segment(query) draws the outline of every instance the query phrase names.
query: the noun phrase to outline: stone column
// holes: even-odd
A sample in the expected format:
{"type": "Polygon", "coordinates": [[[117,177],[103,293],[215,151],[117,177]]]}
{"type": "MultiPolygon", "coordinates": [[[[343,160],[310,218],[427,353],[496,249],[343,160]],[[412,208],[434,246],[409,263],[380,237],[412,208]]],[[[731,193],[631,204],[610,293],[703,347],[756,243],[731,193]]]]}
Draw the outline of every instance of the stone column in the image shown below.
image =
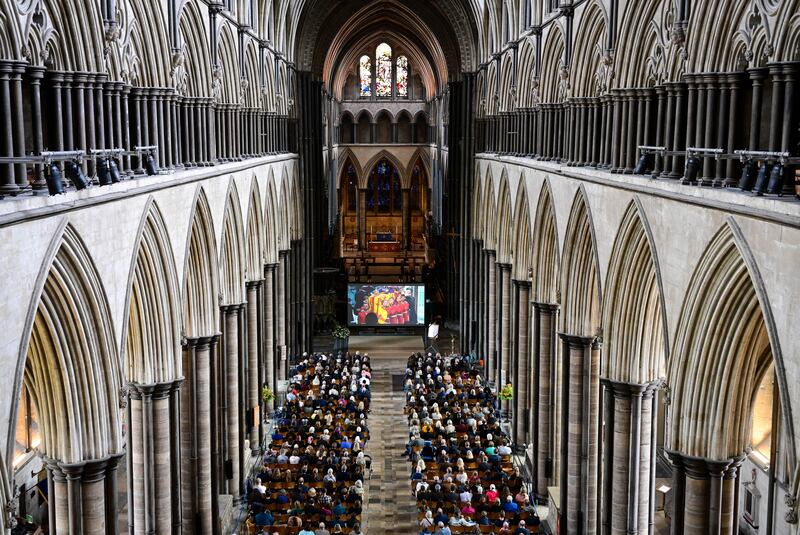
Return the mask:
{"type": "Polygon", "coordinates": [[[647,535],[650,529],[651,489],[655,467],[652,463],[653,455],[653,408],[658,383],[633,384],[602,379],[605,420],[603,476],[604,491],[603,496],[603,532],[615,535],[647,535]]]}
{"type": "Polygon", "coordinates": [[[402,197],[402,237],[403,247],[407,250],[411,250],[411,223],[410,188],[403,188],[401,193],[402,197]]]}
{"type": "Polygon", "coordinates": [[[534,376],[536,400],[534,415],[535,423],[532,430],[536,439],[536,460],[532,476],[535,494],[540,497],[546,497],[548,484],[552,479],[552,465],[554,456],[553,445],[554,434],[555,400],[554,389],[556,384],[555,349],[555,332],[557,305],[537,302],[534,306],[534,340],[536,371],[534,376]]]}
{"type": "MultiPolygon", "coordinates": [[[[511,380],[510,372],[511,354],[510,356],[511,344],[510,332],[511,324],[510,320],[511,304],[511,264],[500,263],[501,295],[501,334],[500,338],[501,342],[501,350],[498,385],[498,390],[504,385],[511,380]]],[[[501,408],[504,415],[508,415],[510,409],[508,400],[501,403],[501,408]]]]}
{"type": "Polygon", "coordinates": [[[729,459],[717,460],[691,456],[668,450],[667,453],[673,465],[673,481],[674,507],[672,523],[675,528],[673,532],[683,535],[734,535],[738,533],[738,518],[734,517],[736,489],[738,485],[738,476],[740,467],[745,455],[729,459]]]}
{"type": "MultiPolygon", "coordinates": [[[[10,78],[12,113],[14,156],[20,157],[25,156],[25,115],[23,107],[23,99],[22,76],[25,71],[25,63],[19,62],[15,62],[13,66],[10,78]]],[[[15,177],[16,185],[21,189],[27,189],[29,185],[28,181],[26,164],[20,163],[15,165],[15,177]]]]}
{"type": "MultiPolygon", "coordinates": [[[[681,151],[685,149],[687,145],[687,140],[685,136],[686,127],[681,121],[686,117],[688,84],[684,83],[676,83],[674,88],[675,92],[675,114],[671,120],[675,120],[672,150],[677,151],[681,151]]],[[[676,155],[671,157],[672,166],[668,178],[678,179],[683,176],[685,160],[685,157],[676,155]]]]}
{"type": "MultiPolygon", "coordinates": [[[[3,142],[0,148],[0,156],[14,156],[13,124],[12,101],[11,86],[10,81],[12,70],[12,65],[8,62],[0,62],[0,138],[3,142]]],[[[16,194],[20,189],[15,180],[15,166],[11,163],[0,165],[0,195],[16,194]]]]}
{"type": "Polygon", "coordinates": [[[366,219],[366,190],[358,188],[358,202],[356,218],[359,239],[359,250],[366,250],[368,246],[367,240],[366,219]]]}
{"type": "MultiPolygon", "coordinates": [[[[264,354],[264,381],[275,393],[277,388],[276,365],[275,360],[277,356],[275,353],[276,339],[275,334],[275,317],[274,304],[276,268],[279,264],[270,264],[265,267],[265,278],[263,292],[264,334],[265,347],[264,354]]],[[[265,407],[264,412],[273,410],[275,405],[275,400],[265,407]]]]}
{"type": "Polygon", "coordinates": [[[95,534],[114,535],[118,534],[115,487],[117,467],[122,454],[114,454],[103,458],[84,461],[77,463],[64,463],[51,459],[45,460],[48,473],[49,495],[52,505],[50,510],[53,515],[50,519],[51,533],[58,535],[70,535],[95,534]]]}
{"type": "Polygon", "coordinates": [[[561,508],[561,525],[566,533],[592,535],[596,533],[598,429],[599,359],[600,346],[596,339],[560,333],[562,342],[561,469],[560,486],[561,508]]]}
{"type": "MultiPolygon", "coordinates": [[[[31,120],[33,131],[33,149],[34,153],[38,154],[42,152],[44,147],[44,143],[42,123],[42,98],[41,89],[45,71],[45,67],[40,67],[30,66],[27,70],[31,91],[31,120]]],[[[34,168],[34,179],[32,185],[34,195],[47,195],[47,185],[45,179],[42,165],[36,165],[34,168]]]]}
{"type": "Polygon", "coordinates": [[[198,532],[208,534],[215,532],[213,507],[218,503],[212,492],[211,423],[212,418],[211,403],[211,363],[220,335],[186,339],[183,353],[186,384],[180,391],[181,420],[185,427],[181,435],[181,458],[182,514],[184,531],[188,533],[198,532]]]}
{"type": "Polygon", "coordinates": [[[279,350],[279,354],[275,358],[279,360],[278,367],[278,379],[282,380],[286,379],[286,358],[287,352],[286,345],[287,341],[286,332],[286,299],[287,295],[286,280],[286,265],[288,261],[288,256],[287,251],[280,251],[279,255],[280,259],[278,265],[276,286],[277,288],[276,302],[277,328],[277,333],[276,337],[279,350]]]}
{"type": "Polygon", "coordinates": [[[247,282],[247,403],[246,409],[253,412],[253,426],[247,429],[251,449],[256,450],[259,446],[258,442],[257,425],[255,418],[256,410],[259,406],[259,364],[260,358],[259,335],[259,290],[264,282],[259,280],[247,282]]]}
{"type": "Polygon", "coordinates": [[[496,348],[497,316],[496,312],[497,278],[495,267],[495,252],[491,250],[487,250],[487,269],[487,308],[488,312],[487,317],[487,333],[488,349],[486,357],[486,363],[487,377],[491,379],[497,376],[494,374],[496,367],[496,348]]]}
{"type": "Polygon", "coordinates": [[[529,395],[529,384],[531,380],[530,365],[530,348],[529,339],[530,313],[530,295],[531,283],[527,281],[515,281],[514,282],[518,305],[517,320],[516,361],[515,371],[516,381],[514,385],[514,416],[513,439],[515,446],[519,448],[524,443],[529,442],[528,429],[530,405],[528,407],[529,395]]]}
{"type": "Polygon", "coordinates": [[[244,305],[241,304],[222,306],[224,321],[224,333],[225,391],[226,397],[224,401],[226,409],[227,421],[226,429],[228,461],[233,465],[232,476],[228,481],[228,492],[237,500],[240,494],[239,453],[240,443],[239,438],[240,414],[239,385],[239,315],[244,305]]]}
{"type": "Polygon", "coordinates": [[[166,535],[172,532],[173,522],[172,494],[174,490],[172,479],[172,458],[171,435],[172,431],[171,418],[171,394],[175,386],[173,382],[144,385],[136,383],[129,383],[130,395],[130,407],[129,454],[132,458],[133,498],[129,501],[133,506],[133,517],[134,534],[153,534],[166,535]]]}

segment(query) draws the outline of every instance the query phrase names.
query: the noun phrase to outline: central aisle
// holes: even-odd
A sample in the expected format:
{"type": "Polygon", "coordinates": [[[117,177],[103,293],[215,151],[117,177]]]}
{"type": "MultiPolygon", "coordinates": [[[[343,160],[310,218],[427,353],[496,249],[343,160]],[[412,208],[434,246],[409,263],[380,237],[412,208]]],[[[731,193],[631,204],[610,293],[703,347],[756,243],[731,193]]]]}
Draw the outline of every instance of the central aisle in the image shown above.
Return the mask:
{"type": "Polygon", "coordinates": [[[393,389],[393,376],[404,376],[407,357],[413,352],[423,350],[421,336],[362,336],[350,338],[350,352],[359,351],[369,353],[372,366],[372,378],[371,385],[372,399],[369,423],[371,440],[365,451],[372,457],[372,478],[368,481],[363,516],[364,530],[367,535],[409,535],[417,532],[417,513],[416,502],[410,491],[410,468],[406,458],[402,457],[408,437],[408,425],[404,414],[405,398],[402,388],[402,379],[397,380],[397,388],[393,389]]]}

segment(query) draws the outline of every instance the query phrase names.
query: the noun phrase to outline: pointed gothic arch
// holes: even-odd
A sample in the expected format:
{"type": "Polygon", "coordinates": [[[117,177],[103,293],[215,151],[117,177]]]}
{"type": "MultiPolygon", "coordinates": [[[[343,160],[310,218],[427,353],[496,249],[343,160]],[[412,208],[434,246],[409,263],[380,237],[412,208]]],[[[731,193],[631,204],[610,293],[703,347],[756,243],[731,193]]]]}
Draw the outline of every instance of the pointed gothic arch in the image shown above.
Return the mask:
{"type": "Polygon", "coordinates": [[[245,301],[244,285],[245,279],[245,263],[246,257],[243,239],[244,235],[244,230],[238,192],[234,179],[230,177],[223,222],[223,230],[220,248],[220,292],[221,304],[238,304],[245,301]]]}
{"type": "Polygon", "coordinates": [[[652,237],[639,201],[636,197],[626,209],[614,243],[606,283],[606,297],[603,310],[604,368],[602,376],[615,381],[639,384],[647,383],[665,376],[668,350],[668,334],[664,309],[664,299],[657,256],[652,237]]]}
{"type": "Polygon", "coordinates": [[[756,264],[740,230],[730,218],[710,241],[692,276],[683,303],[669,367],[668,382],[672,390],[673,403],[670,414],[669,448],[682,454],[718,460],[727,460],[741,455],[749,445],[749,430],[756,391],[766,370],[773,364],[778,381],[782,417],[781,423],[790,442],[789,450],[793,460],[795,454],[792,409],[789,400],[787,379],[770,305],[756,264]]]}
{"type": "Polygon", "coordinates": [[[559,303],[559,257],[556,218],[549,181],[545,179],[540,192],[533,227],[533,242],[532,265],[534,272],[532,288],[532,300],[536,302],[555,304],[559,303]]]}
{"type": "MultiPolygon", "coordinates": [[[[38,449],[45,457],[69,464],[102,459],[122,452],[122,424],[118,401],[122,378],[107,298],[93,260],[77,231],[65,222],[51,246],[50,260],[44,264],[29,311],[30,332],[22,341],[20,367],[17,372],[16,392],[21,392],[23,384],[30,394],[39,414],[42,438],[38,449]]],[[[7,446],[7,452],[12,452],[14,434],[10,434],[7,446]]],[[[12,415],[17,415],[17,395],[12,406],[12,415]]]]}
{"type": "Polygon", "coordinates": [[[495,242],[497,249],[497,263],[511,264],[513,257],[513,247],[512,238],[513,220],[507,172],[504,168],[500,180],[498,201],[494,232],[496,237],[495,242]]]}
{"type": "Polygon", "coordinates": [[[394,154],[384,149],[379,152],[371,158],[363,168],[364,172],[361,177],[360,188],[366,188],[368,179],[374,168],[382,159],[387,159],[401,174],[400,179],[404,187],[408,187],[408,178],[406,175],[406,168],[394,154]]]}
{"type": "Polygon", "coordinates": [[[582,184],[575,195],[569,220],[563,252],[561,291],[563,312],[561,316],[563,333],[584,336],[594,336],[598,334],[600,323],[601,290],[599,276],[600,271],[593,225],[587,197],[582,184]]]}
{"type": "Polygon", "coordinates": [[[166,383],[182,376],[180,344],[180,301],[177,274],[166,225],[159,208],[151,196],[147,203],[135,246],[127,295],[127,313],[123,329],[122,359],[126,366],[126,380],[142,384],[166,383]]]}
{"type": "Polygon", "coordinates": [[[484,247],[489,250],[496,250],[497,244],[497,240],[496,231],[493,226],[497,212],[496,207],[493,179],[492,175],[491,168],[487,168],[483,197],[484,201],[482,206],[483,210],[482,221],[483,225],[484,247]]]}
{"type": "Polygon", "coordinates": [[[530,223],[529,206],[528,201],[527,190],[523,173],[519,181],[519,188],[517,192],[517,198],[514,213],[514,227],[513,231],[514,239],[514,265],[512,271],[512,279],[520,281],[528,281],[531,279],[532,259],[533,255],[532,246],[532,229],[530,223]]]}
{"type": "Polygon", "coordinates": [[[262,280],[265,261],[266,240],[267,240],[262,208],[260,189],[258,183],[257,178],[253,176],[251,184],[251,189],[250,202],[248,210],[247,229],[246,241],[247,247],[246,266],[246,280],[251,281],[262,280]]]}
{"type": "Polygon", "coordinates": [[[267,180],[267,191],[264,209],[265,234],[266,238],[265,261],[271,264],[277,263],[281,242],[281,232],[280,211],[278,207],[277,196],[275,185],[273,169],[270,169],[267,180]]]}
{"type": "Polygon", "coordinates": [[[188,338],[214,335],[218,330],[218,302],[219,274],[217,249],[210,207],[204,190],[201,185],[196,192],[187,240],[184,270],[184,282],[182,314],[183,322],[183,334],[188,338]]]}

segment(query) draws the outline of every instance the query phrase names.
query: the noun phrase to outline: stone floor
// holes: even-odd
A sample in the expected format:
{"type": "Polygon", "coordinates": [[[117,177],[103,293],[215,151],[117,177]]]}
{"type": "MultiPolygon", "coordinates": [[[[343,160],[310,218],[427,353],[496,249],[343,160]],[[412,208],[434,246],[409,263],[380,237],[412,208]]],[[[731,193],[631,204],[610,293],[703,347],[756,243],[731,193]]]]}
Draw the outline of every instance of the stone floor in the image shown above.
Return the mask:
{"type": "Polygon", "coordinates": [[[367,351],[372,361],[373,372],[371,385],[372,401],[369,423],[371,438],[366,450],[372,458],[372,475],[367,484],[365,506],[363,516],[365,534],[370,535],[411,535],[417,532],[416,502],[410,491],[409,474],[410,467],[406,458],[402,456],[407,438],[407,422],[403,412],[405,398],[402,390],[393,391],[392,376],[404,375],[406,358],[411,352],[423,349],[421,337],[371,336],[367,337],[351,337],[350,350],[367,351]]]}

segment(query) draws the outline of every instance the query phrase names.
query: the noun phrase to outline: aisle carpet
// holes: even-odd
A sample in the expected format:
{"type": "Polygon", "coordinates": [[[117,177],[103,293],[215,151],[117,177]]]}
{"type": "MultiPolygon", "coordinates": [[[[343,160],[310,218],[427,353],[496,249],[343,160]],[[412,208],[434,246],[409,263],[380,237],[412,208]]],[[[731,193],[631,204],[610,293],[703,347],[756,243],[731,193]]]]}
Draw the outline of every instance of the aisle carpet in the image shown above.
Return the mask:
{"type": "Polygon", "coordinates": [[[369,420],[371,439],[365,452],[372,457],[372,478],[368,481],[363,518],[366,535],[410,535],[417,532],[417,514],[415,497],[411,494],[409,480],[410,468],[406,458],[402,457],[408,437],[407,421],[403,412],[405,398],[402,389],[402,380],[408,355],[412,352],[423,350],[421,336],[364,336],[350,338],[350,351],[368,352],[372,362],[372,402],[369,420]],[[395,388],[396,376],[400,376],[400,389],[395,388]]]}

